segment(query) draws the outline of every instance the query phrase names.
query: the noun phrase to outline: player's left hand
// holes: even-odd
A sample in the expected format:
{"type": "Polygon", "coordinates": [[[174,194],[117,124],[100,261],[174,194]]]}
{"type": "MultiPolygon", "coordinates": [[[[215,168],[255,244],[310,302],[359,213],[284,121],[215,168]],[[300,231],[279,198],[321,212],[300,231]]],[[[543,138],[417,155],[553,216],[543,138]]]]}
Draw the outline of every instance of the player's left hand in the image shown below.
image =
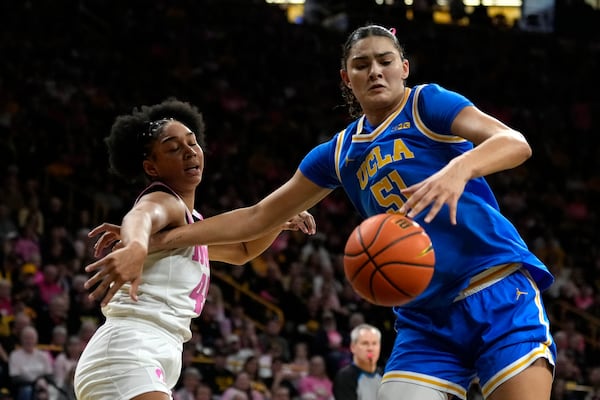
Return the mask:
{"type": "Polygon", "coordinates": [[[113,250],[122,247],[120,240],[120,226],[115,224],[107,223],[102,223],[102,224],[94,228],[88,233],[88,237],[93,237],[97,236],[101,233],[102,235],[96,242],[94,245],[94,257],[98,258],[104,254],[105,250],[113,250]]]}
{"type": "Polygon", "coordinates": [[[463,192],[468,179],[466,171],[462,171],[459,164],[454,164],[450,163],[433,175],[422,181],[407,188],[401,190],[402,194],[406,195],[408,199],[404,205],[400,208],[399,212],[413,218],[429,206],[432,206],[423,220],[427,223],[431,222],[438,213],[445,203],[449,208],[450,222],[455,226],[457,222],[456,218],[458,201],[463,192]]]}
{"type": "Polygon", "coordinates": [[[302,231],[303,233],[311,235],[316,233],[316,223],[314,218],[312,214],[307,211],[303,211],[289,220],[289,221],[284,224],[282,228],[284,230],[302,231]]]}

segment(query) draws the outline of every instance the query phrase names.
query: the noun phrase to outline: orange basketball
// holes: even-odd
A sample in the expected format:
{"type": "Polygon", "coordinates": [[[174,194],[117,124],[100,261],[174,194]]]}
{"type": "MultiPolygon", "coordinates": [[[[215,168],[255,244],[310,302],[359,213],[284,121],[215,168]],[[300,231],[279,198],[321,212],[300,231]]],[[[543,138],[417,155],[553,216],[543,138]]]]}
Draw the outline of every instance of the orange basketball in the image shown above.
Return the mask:
{"type": "Polygon", "coordinates": [[[344,268],[346,277],[359,295],[371,303],[382,306],[398,306],[406,304],[425,290],[430,282],[434,272],[435,256],[431,240],[422,227],[410,218],[399,214],[379,214],[365,220],[353,230],[346,243],[344,255],[344,268]]]}

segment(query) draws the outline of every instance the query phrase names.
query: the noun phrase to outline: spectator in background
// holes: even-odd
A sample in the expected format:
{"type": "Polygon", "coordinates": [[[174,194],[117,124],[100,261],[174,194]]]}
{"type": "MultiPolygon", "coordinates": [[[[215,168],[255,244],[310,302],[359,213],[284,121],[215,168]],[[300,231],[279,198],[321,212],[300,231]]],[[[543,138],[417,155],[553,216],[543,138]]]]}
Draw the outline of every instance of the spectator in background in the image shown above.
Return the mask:
{"type": "Polygon", "coordinates": [[[336,316],[331,311],[325,311],[323,315],[322,323],[314,338],[313,352],[323,356],[326,362],[326,368],[329,376],[333,377],[339,368],[348,364],[351,360],[351,354],[348,350],[347,346],[348,342],[345,336],[338,327],[336,316]]]}
{"type": "Polygon", "coordinates": [[[584,400],[600,400],[600,365],[596,364],[590,367],[587,374],[587,383],[590,389],[586,396],[584,400]]]}
{"type": "Polygon", "coordinates": [[[251,400],[265,400],[268,398],[258,390],[252,388],[251,379],[247,372],[241,371],[236,376],[233,384],[224,391],[221,397],[221,400],[236,400],[240,399],[251,400]]]}
{"type": "Polygon", "coordinates": [[[9,355],[4,348],[0,341],[0,383],[1,381],[0,388],[4,388],[8,391],[7,387],[9,383],[9,367],[8,369],[9,361],[9,355]]]}
{"type": "Polygon", "coordinates": [[[34,323],[39,333],[39,337],[40,343],[49,344],[52,338],[52,333],[55,327],[59,326],[63,326],[67,328],[69,334],[75,333],[73,327],[68,327],[69,319],[69,300],[66,294],[61,293],[52,297],[47,307],[47,310],[41,310],[35,319],[34,323]]]}
{"type": "Polygon", "coordinates": [[[248,358],[255,355],[254,349],[247,347],[242,347],[242,342],[239,335],[235,334],[230,334],[226,339],[226,344],[228,349],[227,364],[227,369],[236,374],[242,371],[244,364],[248,358]]]}
{"type": "Polygon", "coordinates": [[[20,334],[20,346],[9,353],[9,374],[15,387],[17,395],[15,400],[30,400],[33,392],[33,384],[39,377],[49,376],[53,375],[52,358],[48,351],[38,349],[38,331],[32,326],[25,326],[20,334]]]}
{"type": "Polygon", "coordinates": [[[17,348],[21,340],[21,335],[24,328],[28,326],[33,326],[32,318],[27,312],[23,311],[19,311],[15,313],[15,314],[10,323],[10,332],[8,336],[0,337],[0,339],[6,352],[9,354],[16,348],[17,348]]]}
{"type": "Polygon", "coordinates": [[[283,357],[283,351],[280,344],[276,342],[271,342],[268,348],[267,348],[258,355],[259,375],[262,379],[272,378],[272,366],[273,360],[278,359],[288,359],[283,357]]]}
{"type": "Polygon", "coordinates": [[[57,296],[65,294],[68,290],[63,279],[62,279],[58,265],[54,264],[44,264],[41,269],[41,273],[36,276],[36,280],[37,292],[39,293],[39,297],[42,302],[40,306],[42,307],[41,311],[47,308],[54,299],[57,296]]]}
{"type": "Polygon", "coordinates": [[[26,263],[33,263],[40,259],[41,252],[40,237],[36,230],[36,220],[25,220],[25,225],[20,228],[20,233],[14,244],[14,251],[17,256],[26,263]]]}
{"type": "Polygon", "coordinates": [[[236,376],[227,366],[227,353],[222,349],[217,348],[213,357],[213,363],[208,365],[203,371],[204,381],[208,383],[211,387],[212,391],[215,396],[220,396],[229,387],[233,385],[236,376]]]}
{"type": "Polygon", "coordinates": [[[297,398],[297,397],[293,395],[291,389],[287,386],[279,386],[273,390],[272,395],[272,400],[292,400],[297,398]]]}
{"type": "Polygon", "coordinates": [[[283,322],[277,317],[272,317],[267,320],[265,328],[258,336],[259,345],[262,353],[264,353],[275,345],[281,350],[281,357],[287,360],[290,358],[290,349],[288,340],[281,334],[283,326],[283,322]]]}
{"type": "Polygon", "coordinates": [[[46,343],[41,343],[46,346],[44,346],[51,354],[54,363],[57,356],[64,351],[68,340],[69,334],[67,329],[65,325],[56,325],[52,330],[51,337],[50,341],[46,343]]]}
{"type": "Polygon", "coordinates": [[[293,348],[293,353],[292,358],[288,365],[288,367],[292,374],[291,378],[293,382],[297,385],[299,379],[307,375],[309,370],[310,362],[310,347],[308,343],[303,341],[299,341],[294,343],[293,348]]]}
{"type": "Polygon", "coordinates": [[[196,390],[195,396],[194,400],[216,400],[216,399],[213,395],[212,387],[205,383],[201,382],[200,382],[196,390]]]}
{"type": "Polygon", "coordinates": [[[69,390],[74,386],[72,381],[74,370],[81,355],[83,348],[81,341],[77,335],[70,335],[67,340],[63,352],[62,350],[54,360],[53,371],[54,382],[60,389],[69,390]]]}
{"type": "Polygon", "coordinates": [[[4,243],[5,240],[11,236],[15,236],[18,230],[18,227],[11,215],[8,206],[4,202],[0,202],[0,243],[4,243]]]}
{"type": "Polygon", "coordinates": [[[181,387],[175,391],[173,396],[173,400],[195,400],[196,394],[197,389],[202,381],[202,376],[199,370],[193,366],[189,366],[182,371],[181,378],[181,387]]]}
{"type": "MultiPolygon", "coordinates": [[[[6,279],[0,278],[0,320],[4,321],[5,319],[8,320],[8,318],[13,316],[14,312],[12,296],[12,283],[6,279]]],[[[5,323],[0,324],[0,335],[2,335],[2,327],[5,323]]]]}
{"type": "Polygon", "coordinates": [[[333,400],[333,382],[328,376],[324,357],[320,355],[315,355],[310,358],[309,370],[308,374],[299,380],[298,385],[298,390],[302,398],[306,395],[313,395],[315,400],[333,400]]]}
{"type": "Polygon", "coordinates": [[[252,389],[257,391],[261,393],[266,399],[271,397],[270,387],[267,386],[264,379],[260,376],[259,371],[258,356],[249,356],[245,361],[242,368],[242,371],[247,373],[250,380],[252,389]]]}
{"type": "Polygon", "coordinates": [[[265,379],[265,383],[270,390],[273,398],[275,398],[281,387],[287,388],[287,395],[292,398],[297,398],[299,395],[296,385],[296,376],[290,367],[290,365],[285,363],[283,359],[279,358],[274,358],[271,362],[271,372],[270,377],[265,379]]]}
{"type": "Polygon", "coordinates": [[[19,210],[17,218],[19,227],[23,230],[28,224],[38,237],[44,234],[44,216],[42,211],[39,205],[39,199],[37,195],[31,195],[28,199],[24,205],[19,210]]]}

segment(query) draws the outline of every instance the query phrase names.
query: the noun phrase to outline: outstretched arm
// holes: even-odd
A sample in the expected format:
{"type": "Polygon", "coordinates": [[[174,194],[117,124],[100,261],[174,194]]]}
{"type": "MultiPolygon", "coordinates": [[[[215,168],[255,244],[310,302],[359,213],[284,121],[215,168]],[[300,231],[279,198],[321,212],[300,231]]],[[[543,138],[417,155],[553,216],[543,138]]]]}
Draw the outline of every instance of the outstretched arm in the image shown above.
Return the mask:
{"type": "Polygon", "coordinates": [[[295,216],[289,221],[282,226],[258,238],[251,241],[233,244],[215,245],[210,245],[208,251],[210,260],[225,262],[236,265],[241,265],[255,258],[266,250],[283,230],[299,230],[307,234],[311,235],[316,232],[316,226],[314,218],[309,212],[305,211],[295,216]]]}
{"type": "Polygon", "coordinates": [[[283,185],[255,205],[223,213],[189,225],[183,226],[155,235],[151,239],[152,245],[162,249],[189,246],[196,244],[214,245],[219,244],[236,243],[253,240],[263,235],[265,231],[270,231],[277,229],[302,211],[310,209],[333,190],[318,186],[303,176],[300,171],[296,171],[293,177],[283,185]]]}
{"type": "MultiPolygon", "coordinates": [[[[151,240],[152,248],[162,249],[167,248],[186,247],[198,244],[206,244],[211,246],[244,243],[253,247],[253,249],[244,249],[245,255],[235,260],[231,254],[217,254],[220,260],[228,257],[234,261],[238,261],[261,248],[264,250],[274,239],[284,226],[305,210],[310,208],[332,191],[318,186],[307,179],[298,171],[288,182],[254,206],[238,209],[154,235],[151,240]]],[[[86,267],[87,272],[97,271],[93,277],[85,283],[87,288],[99,283],[97,288],[90,294],[90,298],[99,298],[106,292],[102,304],[106,304],[124,283],[140,276],[147,251],[118,249],[86,267]]],[[[304,223],[297,227],[307,233],[315,233],[314,219],[312,225],[304,223]]]]}

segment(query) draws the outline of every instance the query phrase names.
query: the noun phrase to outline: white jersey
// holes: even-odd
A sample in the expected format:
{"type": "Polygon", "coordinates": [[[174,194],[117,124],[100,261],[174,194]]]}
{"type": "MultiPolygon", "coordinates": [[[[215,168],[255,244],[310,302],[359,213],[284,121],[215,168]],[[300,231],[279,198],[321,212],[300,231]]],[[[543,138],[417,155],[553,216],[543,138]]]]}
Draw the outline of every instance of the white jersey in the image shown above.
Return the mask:
{"type": "MultiPolygon", "coordinates": [[[[144,264],[141,282],[138,289],[138,302],[133,301],[129,295],[129,284],[124,285],[102,310],[106,318],[117,317],[138,318],[159,325],[185,342],[191,338],[190,324],[192,319],[199,316],[203,308],[208,292],[210,280],[210,273],[207,246],[195,246],[155,252],[148,255],[144,264]]],[[[156,182],[147,187],[140,195],[140,197],[152,191],[165,191],[179,197],[174,191],[164,184],[156,182]]],[[[194,210],[186,210],[187,222],[192,224],[195,220],[201,220],[202,216],[194,210]]]]}

